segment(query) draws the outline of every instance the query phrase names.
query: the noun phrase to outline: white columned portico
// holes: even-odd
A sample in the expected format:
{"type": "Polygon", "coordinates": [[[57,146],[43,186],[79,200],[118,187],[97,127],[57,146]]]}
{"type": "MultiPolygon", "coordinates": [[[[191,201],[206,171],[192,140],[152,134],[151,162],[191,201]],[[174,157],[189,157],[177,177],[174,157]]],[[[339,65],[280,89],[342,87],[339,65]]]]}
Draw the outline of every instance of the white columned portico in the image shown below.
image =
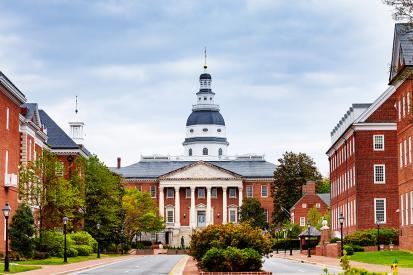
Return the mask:
{"type": "Polygon", "coordinates": [[[193,186],[190,187],[191,191],[191,195],[190,210],[190,227],[192,228],[196,228],[196,222],[195,199],[195,187],[193,186]]]}
{"type": "Polygon", "coordinates": [[[239,205],[237,206],[241,207],[242,206],[243,196],[243,188],[241,187],[238,188],[239,192],[239,205]]]}
{"type": "Polygon", "coordinates": [[[178,186],[173,187],[175,188],[175,227],[180,227],[180,187],[178,186]]]}
{"type": "Polygon", "coordinates": [[[161,217],[164,217],[164,197],[163,186],[160,186],[159,189],[159,213],[161,217]]]}
{"type": "Polygon", "coordinates": [[[223,194],[223,205],[222,212],[223,210],[222,217],[222,224],[226,224],[227,222],[227,215],[228,211],[227,206],[227,188],[225,185],[223,188],[222,186],[223,194]]]}
{"type": "Polygon", "coordinates": [[[208,186],[206,187],[207,191],[207,198],[206,215],[206,225],[208,226],[211,222],[211,186],[208,186]]]}

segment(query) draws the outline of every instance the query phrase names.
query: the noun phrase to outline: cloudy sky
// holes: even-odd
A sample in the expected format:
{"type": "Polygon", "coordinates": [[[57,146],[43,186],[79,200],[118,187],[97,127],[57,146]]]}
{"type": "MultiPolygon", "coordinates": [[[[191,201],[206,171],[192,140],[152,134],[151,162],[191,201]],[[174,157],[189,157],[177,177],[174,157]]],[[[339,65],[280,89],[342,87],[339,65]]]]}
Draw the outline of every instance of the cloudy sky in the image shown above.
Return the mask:
{"type": "Polygon", "coordinates": [[[290,1],[286,0],[208,1],[135,1],[27,0],[27,1],[0,1],[0,68],[26,95],[29,102],[37,102],[67,131],[67,121],[74,119],[75,95],[79,96],[80,116],[86,123],[86,146],[110,166],[115,166],[116,157],[120,156],[124,165],[138,161],[140,156],[154,153],[177,155],[183,153],[185,123],[194,102],[203,63],[203,48],[207,46],[209,71],[213,77],[213,89],[227,125],[230,154],[256,153],[265,154],[268,161],[275,162],[286,151],[305,152],[312,156],[324,175],[328,175],[328,162],[325,153],[330,145],[330,131],[352,103],[371,102],[386,89],[394,26],[390,10],[378,0],[312,0],[290,1]]]}

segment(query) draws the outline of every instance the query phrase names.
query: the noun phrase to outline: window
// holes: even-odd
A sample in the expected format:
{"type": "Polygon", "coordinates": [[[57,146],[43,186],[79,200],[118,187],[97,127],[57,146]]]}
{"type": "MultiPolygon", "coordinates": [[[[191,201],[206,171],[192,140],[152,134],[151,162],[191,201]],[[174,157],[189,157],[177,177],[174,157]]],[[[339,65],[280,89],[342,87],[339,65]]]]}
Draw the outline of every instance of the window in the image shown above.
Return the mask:
{"type": "Polygon", "coordinates": [[[28,156],[28,160],[32,160],[32,156],[31,158],[32,152],[32,141],[30,138],[29,142],[29,146],[28,150],[29,148],[28,152],[29,152],[28,156]]]}
{"type": "Polygon", "coordinates": [[[403,146],[401,142],[399,145],[399,153],[400,167],[403,167],[403,146]]]}
{"type": "Polygon", "coordinates": [[[404,165],[407,166],[407,140],[404,140],[404,165]]]}
{"type": "Polygon", "coordinates": [[[229,198],[236,198],[237,197],[236,192],[236,188],[229,188],[229,198]]]}
{"type": "Polygon", "coordinates": [[[307,208],[307,204],[305,203],[303,203],[302,206],[302,208],[307,208]]]}
{"type": "Polygon", "coordinates": [[[188,155],[191,156],[192,156],[192,148],[189,148],[189,150],[188,155]]]}
{"type": "Polygon", "coordinates": [[[9,127],[9,109],[7,106],[6,111],[6,128],[8,131],[9,127]]]}
{"type": "Polygon", "coordinates": [[[401,212],[400,210],[401,216],[401,225],[404,226],[404,199],[403,201],[404,196],[402,195],[401,194],[400,198],[401,212]]]}
{"type": "Polygon", "coordinates": [[[410,91],[407,95],[407,114],[410,114],[410,91]]]}
{"type": "Polygon", "coordinates": [[[379,222],[383,224],[386,223],[386,199],[384,198],[375,198],[374,201],[374,207],[375,219],[375,223],[377,223],[379,222]]]}
{"type": "Polygon", "coordinates": [[[6,150],[5,153],[5,168],[4,172],[5,170],[5,174],[7,177],[8,173],[8,150],[6,150]]]}
{"type": "Polygon", "coordinates": [[[167,209],[166,222],[169,223],[174,223],[174,210],[172,209],[167,209]]]}
{"type": "Polygon", "coordinates": [[[219,156],[222,156],[223,153],[222,148],[219,148],[218,153],[219,156]]]}
{"type": "Polygon", "coordinates": [[[217,129],[217,131],[219,134],[222,130],[221,129],[217,129]]]}
{"type": "Polygon", "coordinates": [[[150,186],[150,192],[151,198],[156,198],[156,186],[150,186]]]}
{"type": "Polygon", "coordinates": [[[184,189],[186,190],[185,195],[186,193],[185,197],[187,198],[191,198],[191,189],[189,188],[184,189]]]}
{"type": "Polygon", "coordinates": [[[264,214],[266,218],[266,222],[270,221],[269,220],[268,211],[267,209],[264,209],[264,214]]]}
{"type": "Polygon", "coordinates": [[[195,131],[192,129],[190,129],[190,133],[193,133],[195,131]]]}
{"type": "Polygon", "coordinates": [[[374,183],[385,183],[385,165],[383,164],[377,164],[379,165],[374,165],[374,183]]]}
{"type": "Polygon", "coordinates": [[[252,198],[253,196],[253,186],[249,185],[251,186],[246,186],[246,194],[247,198],[252,198]]]}
{"type": "Polygon", "coordinates": [[[174,188],[167,188],[167,198],[174,198],[174,188]]]}
{"type": "Polygon", "coordinates": [[[405,115],[405,98],[403,95],[402,100],[402,114],[404,118],[405,115]]]}
{"type": "Polygon", "coordinates": [[[58,160],[55,164],[55,175],[58,176],[63,176],[64,174],[64,166],[63,162],[59,161],[58,160]]]}
{"type": "Polygon", "coordinates": [[[207,132],[209,130],[207,128],[203,128],[203,132],[207,132]]]}
{"type": "Polygon", "coordinates": [[[316,203],[316,208],[320,208],[321,207],[320,203],[316,203]]]}
{"type": "Polygon", "coordinates": [[[409,164],[412,164],[412,150],[411,137],[409,137],[408,147],[409,153],[409,164]]]}
{"type": "Polygon", "coordinates": [[[207,97],[204,97],[204,100],[207,100],[207,97]]]}
{"type": "Polygon", "coordinates": [[[413,224],[413,191],[411,191],[410,194],[410,203],[411,211],[410,216],[411,220],[411,224],[413,224]]]}
{"type": "Polygon", "coordinates": [[[401,103],[402,102],[398,101],[398,118],[400,121],[401,117],[401,103]]]}
{"type": "Polygon", "coordinates": [[[374,135],[373,138],[374,145],[373,146],[373,150],[376,151],[383,151],[384,149],[384,135],[374,135]]]}
{"type": "Polygon", "coordinates": [[[199,188],[197,189],[198,191],[198,198],[205,198],[205,189],[203,188],[199,188]]]}
{"type": "Polygon", "coordinates": [[[229,212],[229,222],[232,223],[236,223],[237,221],[237,210],[235,209],[230,209],[229,212]]]}
{"type": "Polygon", "coordinates": [[[261,197],[268,197],[268,192],[267,187],[268,189],[267,185],[261,185],[261,197]]]}
{"type": "Polygon", "coordinates": [[[203,148],[203,155],[208,155],[208,149],[207,148],[203,148]]]}
{"type": "Polygon", "coordinates": [[[211,198],[217,198],[217,188],[212,188],[211,191],[211,198]]]}
{"type": "Polygon", "coordinates": [[[199,101],[201,101],[201,97],[199,97],[199,101]]]}
{"type": "Polygon", "coordinates": [[[136,189],[140,192],[142,192],[142,186],[138,185],[137,187],[136,185],[136,189]]]}
{"type": "Polygon", "coordinates": [[[300,226],[305,226],[305,217],[300,217],[300,226]]]}
{"type": "Polygon", "coordinates": [[[405,193],[405,198],[406,202],[405,200],[406,206],[406,226],[409,222],[409,207],[408,203],[409,203],[408,193],[405,193]]]}

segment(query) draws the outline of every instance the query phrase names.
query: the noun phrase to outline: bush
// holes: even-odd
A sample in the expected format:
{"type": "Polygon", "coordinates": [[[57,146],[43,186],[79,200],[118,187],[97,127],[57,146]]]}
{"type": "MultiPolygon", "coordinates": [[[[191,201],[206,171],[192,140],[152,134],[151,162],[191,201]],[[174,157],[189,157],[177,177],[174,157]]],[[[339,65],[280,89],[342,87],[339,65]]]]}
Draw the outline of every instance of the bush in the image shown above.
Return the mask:
{"type": "Polygon", "coordinates": [[[15,252],[14,254],[16,259],[20,259],[21,257],[30,258],[32,257],[34,252],[35,246],[35,241],[33,237],[35,232],[34,225],[34,219],[33,214],[29,206],[25,204],[21,204],[17,209],[15,214],[13,216],[10,225],[10,246],[11,250],[15,252]]]}
{"type": "MultiPolygon", "coordinates": [[[[377,245],[377,229],[370,229],[366,230],[362,230],[354,232],[344,237],[344,243],[349,245],[370,246],[377,245]]],[[[390,228],[380,228],[379,243],[387,245],[391,243],[398,245],[399,241],[399,234],[398,230],[390,228]]]]}
{"type": "Polygon", "coordinates": [[[210,225],[204,229],[195,231],[191,237],[190,248],[190,253],[196,260],[200,261],[207,251],[214,247],[223,249],[230,246],[238,249],[251,248],[255,250],[260,256],[271,252],[271,242],[269,238],[263,235],[261,230],[257,228],[253,228],[247,224],[236,224],[228,223],[230,224],[218,225],[220,224],[210,225]]]}
{"type": "Polygon", "coordinates": [[[354,253],[353,247],[350,245],[344,245],[343,248],[347,253],[347,255],[353,255],[354,253]]]}
{"type": "Polygon", "coordinates": [[[93,248],[88,245],[73,245],[72,247],[77,251],[77,255],[80,256],[88,256],[93,253],[93,248]]]}
{"type": "Polygon", "coordinates": [[[291,245],[292,247],[292,249],[299,249],[300,247],[300,240],[293,240],[277,239],[279,240],[274,239],[273,242],[274,240],[273,244],[272,249],[275,250],[278,248],[279,250],[283,250],[285,249],[289,250],[291,245]]]}
{"type": "Polygon", "coordinates": [[[92,252],[97,252],[97,242],[88,232],[84,231],[81,231],[73,233],[68,234],[68,235],[73,241],[75,245],[85,245],[89,246],[92,250],[92,252]]]}
{"type": "Polygon", "coordinates": [[[49,256],[50,255],[46,252],[35,251],[34,254],[33,259],[40,259],[38,260],[47,259],[49,256]]]}
{"type": "MultiPolygon", "coordinates": [[[[51,231],[43,231],[42,236],[43,236],[42,240],[42,244],[39,243],[40,239],[38,238],[36,239],[37,245],[37,249],[40,251],[44,252],[48,252],[50,256],[56,256],[61,257],[63,256],[64,246],[64,237],[63,233],[49,230],[51,231]]],[[[69,236],[67,236],[67,247],[71,247],[73,244],[73,242],[69,236]]]]}
{"type": "Polygon", "coordinates": [[[371,272],[364,269],[358,268],[351,268],[350,271],[349,275],[386,275],[389,273],[385,272],[371,272]]]}
{"type": "Polygon", "coordinates": [[[250,248],[240,249],[233,247],[228,247],[225,249],[213,247],[205,253],[200,263],[203,269],[207,271],[214,272],[226,272],[233,271],[231,272],[249,271],[257,271],[261,269],[262,265],[262,259],[260,254],[255,250],[250,248]]]}
{"type": "Polygon", "coordinates": [[[354,252],[364,252],[364,248],[362,246],[358,245],[351,245],[353,249],[354,252]]]}
{"type": "Polygon", "coordinates": [[[330,239],[330,243],[338,243],[336,242],[341,240],[341,239],[337,237],[332,238],[330,239]]]}
{"type": "MultiPolygon", "coordinates": [[[[67,257],[74,257],[78,256],[78,252],[72,245],[71,247],[67,247],[67,257]]],[[[64,257],[64,249],[61,255],[58,256],[60,257],[64,257]]]]}

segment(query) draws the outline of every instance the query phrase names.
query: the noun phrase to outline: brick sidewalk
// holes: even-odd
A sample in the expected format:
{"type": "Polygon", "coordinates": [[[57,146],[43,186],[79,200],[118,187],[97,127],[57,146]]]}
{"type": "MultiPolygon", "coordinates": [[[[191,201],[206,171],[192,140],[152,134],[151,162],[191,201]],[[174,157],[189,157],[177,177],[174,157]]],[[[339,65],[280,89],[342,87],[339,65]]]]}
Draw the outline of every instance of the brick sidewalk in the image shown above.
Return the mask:
{"type": "MultiPolygon", "coordinates": [[[[275,257],[289,259],[297,261],[310,263],[319,265],[327,267],[340,267],[340,259],[329,257],[311,255],[311,258],[308,258],[307,255],[302,254],[297,251],[293,251],[293,256],[290,256],[288,251],[285,257],[283,252],[280,251],[279,254],[273,253],[272,256],[275,257]]],[[[369,271],[382,272],[386,272],[390,274],[391,270],[390,266],[370,264],[352,261],[350,261],[350,266],[358,268],[363,268],[369,271]]],[[[409,275],[413,274],[413,268],[399,268],[399,275],[409,275]]]]}
{"type": "Polygon", "coordinates": [[[189,257],[189,258],[186,263],[183,273],[183,275],[195,275],[200,274],[198,268],[196,264],[196,260],[192,257],[189,257]]]}
{"type": "MultiPolygon", "coordinates": [[[[59,265],[42,265],[41,269],[20,273],[18,274],[31,275],[35,275],[68,274],[74,272],[79,271],[98,266],[126,260],[135,258],[141,256],[131,255],[126,256],[111,257],[92,260],[75,263],[71,263],[59,265]]],[[[71,258],[68,258],[69,263],[71,258]]]]}

